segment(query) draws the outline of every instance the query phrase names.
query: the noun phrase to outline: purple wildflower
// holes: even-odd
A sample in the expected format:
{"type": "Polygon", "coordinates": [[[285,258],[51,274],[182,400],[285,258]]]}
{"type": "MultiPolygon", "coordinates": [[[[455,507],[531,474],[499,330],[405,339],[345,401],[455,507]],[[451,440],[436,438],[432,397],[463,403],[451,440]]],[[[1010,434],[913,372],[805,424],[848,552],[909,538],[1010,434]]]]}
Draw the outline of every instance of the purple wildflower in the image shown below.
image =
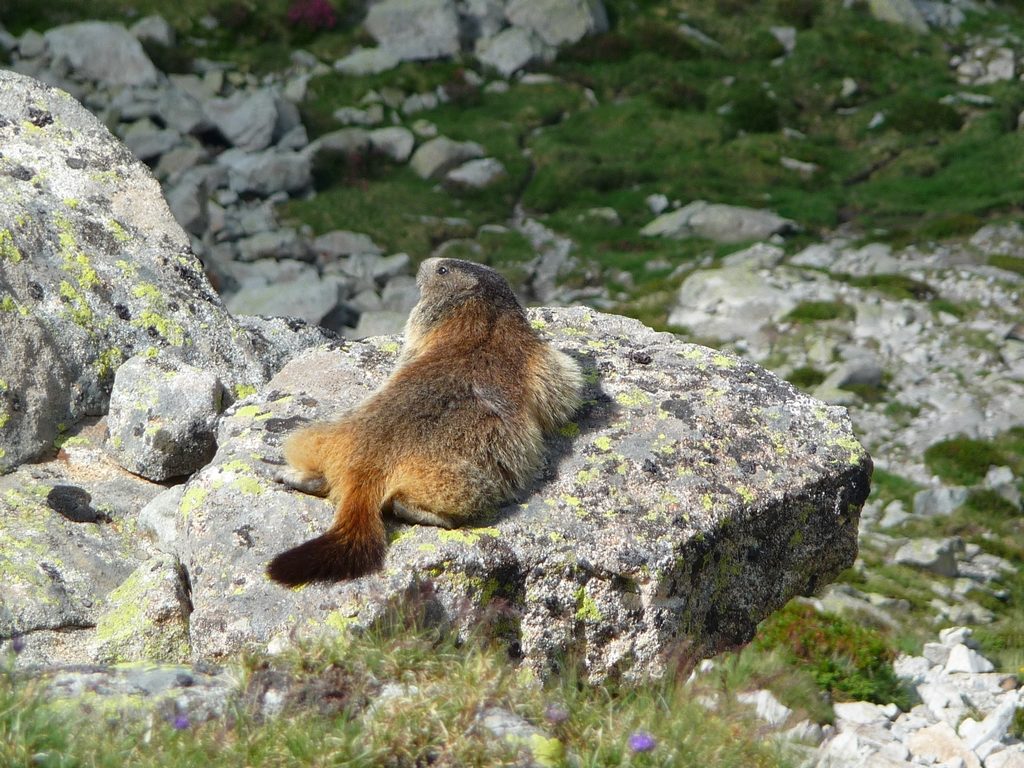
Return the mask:
{"type": "Polygon", "coordinates": [[[656,741],[653,735],[644,731],[636,731],[629,736],[628,743],[629,749],[636,753],[648,752],[654,749],[656,745],[656,741]]]}
{"type": "Polygon", "coordinates": [[[183,715],[178,715],[173,719],[172,723],[172,727],[176,730],[187,730],[190,726],[190,722],[187,716],[183,715]]]}
{"type": "Polygon", "coordinates": [[[293,0],[287,12],[287,21],[293,25],[301,25],[312,31],[335,28],[337,21],[337,16],[334,9],[328,0],[293,0]]]}
{"type": "Polygon", "coordinates": [[[547,721],[553,724],[559,724],[569,719],[569,712],[562,706],[555,704],[547,705],[544,716],[547,721]]]}
{"type": "Polygon", "coordinates": [[[12,649],[15,654],[20,654],[24,649],[25,645],[25,641],[24,637],[19,635],[15,635],[11,640],[11,645],[12,649]]]}

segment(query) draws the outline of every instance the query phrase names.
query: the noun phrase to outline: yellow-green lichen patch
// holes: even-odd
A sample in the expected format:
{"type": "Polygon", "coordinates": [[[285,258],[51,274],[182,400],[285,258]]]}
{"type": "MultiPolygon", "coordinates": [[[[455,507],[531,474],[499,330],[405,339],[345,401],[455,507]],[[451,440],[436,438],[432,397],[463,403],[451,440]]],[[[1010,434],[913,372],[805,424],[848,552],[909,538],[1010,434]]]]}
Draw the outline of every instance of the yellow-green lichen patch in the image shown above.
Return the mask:
{"type": "Polygon", "coordinates": [[[115,239],[116,240],[121,243],[125,243],[131,240],[132,236],[127,231],[118,221],[111,219],[108,223],[108,228],[115,239]]]}
{"type": "Polygon", "coordinates": [[[593,444],[600,450],[604,452],[610,451],[612,447],[612,441],[610,437],[606,436],[600,436],[595,439],[593,444]]]}
{"type": "Polygon", "coordinates": [[[16,263],[20,262],[23,258],[21,253],[14,243],[13,236],[9,230],[5,229],[0,230],[0,259],[7,260],[16,263]]]}
{"type": "Polygon", "coordinates": [[[850,465],[857,465],[862,461],[865,455],[865,450],[859,441],[851,436],[843,437],[832,438],[827,441],[827,445],[837,447],[848,452],[847,460],[850,465]]]}
{"type": "Polygon", "coordinates": [[[255,386],[247,384],[236,384],[233,388],[233,392],[236,399],[242,399],[256,393],[257,390],[255,386]]]}
{"type": "Polygon", "coordinates": [[[737,493],[747,504],[752,503],[756,499],[756,495],[748,487],[741,485],[736,488],[737,493]]]}
{"type": "Polygon", "coordinates": [[[472,545],[477,543],[481,536],[487,536],[495,538],[500,537],[500,531],[492,527],[482,527],[478,528],[469,528],[446,530],[438,530],[438,538],[443,541],[457,542],[467,545],[472,545]]]}
{"type": "Polygon", "coordinates": [[[266,420],[273,416],[272,412],[263,408],[263,406],[253,404],[240,407],[236,410],[236,415],[242,418],[257,420],[266,420]]]}
{"type": "Polygon", "coordinates": [[[600,476],[599,470],[595,468],[590,468],[581,470],[577,473],[576,478],[579,483],[588,483],[596,481],[600,476]]]}
{"type": "Polygon", "coordinates": [[[580,429],[577,423],[573,422],[569,422],[559,428],[558,433],[562,436],[568,438],[576,438],[580,433],[580,429]]]}
{"type": "Polygon", "coordinates": [[[396,342],[391,341],[380,344],[380,349],[384,352],[391,354],[398,354],[401,349],[401,345],[396,342]]]}
{"type": "Polygon", "coordinates": [[[84,328],[88,328],[92,326],[94,315],[92,309],[83,295],[73,287],[69,281],[63,279],[59,285],[58,293],[66,304],[66,311],[74,323],[84,328]]]}
{"type": "Polygon", "coordinates": [[[193,486],[186,490],[183,495],[179,505],[179,511],[183,520],[187,520],[190,515],[204,503],[209,494],[208,490],[197,486],[193,486]]]}
{"type": "Polygon", "coordinates": [[[124,356],[122,350],[118,348],[109,348],[99,354],[94,364],[97,375],[102,378],[112,375],[116,370],[124,361],[124,356]]]}
{"type": "Polygon", "coordinates": [[[547,737],[540,733],[532,733],[527,740],[527,745],[533,757],[535,763],[545,768],[553,768],[564,764],[565,756],[565,748],[559,739],[554,737],[547,737]]]}
{"type": "Polygon", "coordinates": [[[732,368],[736,366],[737,362],[735,359],[720,353],[713,355],[712,362],[716,367],[725,368],[732,368]]]}
{"type": "Polygon", "coordinates": [[[162,583],[166,578],[176,578],[165,569],[152,570],[145,565],[135,571],[106,598],[107,609],[97,618],[96,631],[97,655],[106,662],[144,661],[165,662],[186,662],[190,654],[187,619],[183,612],[169,607],[153,608],[162,601],[154,600],[154,591],[166,589],[170,586],[162,583]]]}
{"type": "Polygon", "coordinates": [[[603,616],[593,598],[588,595],[585,586],[580,586],[575,594],[576,606],[575,619],[582,621],[592,621],[597,622],[602,620],[603,616]]]}
{"type": "Polygon", "coordinates": [[[531,320],[531,326],[535,329],[539,330],[543,329],[547,327],[547,322],[542,319],[537,319],[531,320]]]}
{"type": "Polygon", "coordinates": [[[618,394],[615,399],[619,403],[624,406],[631,408],[639,408],[647,406],[651,403],[651,398],[648,394],[636,387],[632,388],[624,392],[618,394]]]}
{"type": "Polygon", "coordinates": [[[152,328],[171,345],[179,347],[185,345],[185,332],[181,324],[166,314],[167,310],[163,296],[155,285],[141,281],[133,288],[132,292],[135,297],[146,302],[147,306],[131,321],[133,325],[146,329],[152,328]]]}

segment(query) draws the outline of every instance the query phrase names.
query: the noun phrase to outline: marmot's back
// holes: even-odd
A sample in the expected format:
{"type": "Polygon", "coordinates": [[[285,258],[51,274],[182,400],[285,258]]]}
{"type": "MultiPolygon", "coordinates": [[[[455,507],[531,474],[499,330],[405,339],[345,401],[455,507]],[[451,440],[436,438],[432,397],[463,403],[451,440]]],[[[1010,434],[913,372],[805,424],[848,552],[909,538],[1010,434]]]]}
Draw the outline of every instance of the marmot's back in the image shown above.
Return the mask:
{"type": "Polygon", "coordinates": [[[406,342],[399,366],[381,388],[351,413],[331,425],[315,425],[291,436],[284,453],[294,470],[281,479],[300,490],[324,490],[338,506],[334,524],[326,534],[275,557],[268,569],[272,578],[291,585],[313,580],[356,577],[380,566],[387,546],[381,511],[390,510],[405,520],[449,527],[475,517],[507,499],[532,478],[543,456],[543,432],[555,428],[569,418],[579,403],[580,373],[574,361],[544,343],[531,326],[506,281],[495,271],[474,263],[448,259],[429,259],[422,264],[416,280],[422,294],[406,325],[406,342]]]}

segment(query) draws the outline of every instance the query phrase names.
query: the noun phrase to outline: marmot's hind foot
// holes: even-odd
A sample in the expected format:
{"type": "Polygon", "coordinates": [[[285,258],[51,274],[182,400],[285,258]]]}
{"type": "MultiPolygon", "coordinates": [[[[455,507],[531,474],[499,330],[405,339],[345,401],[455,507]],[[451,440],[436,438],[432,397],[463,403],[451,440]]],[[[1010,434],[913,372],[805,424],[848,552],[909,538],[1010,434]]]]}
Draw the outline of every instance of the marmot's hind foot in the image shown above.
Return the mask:
{"type": "Polygon", "coordinates": [[[455,527],[455,522],[450,518],[438,515],[406,502],[392,500],[392,509],[394,516],[403,521],[415,524],[429,525],[449,529],[455,527]]]}
{"type": "Polygon", "coordinates": [[[301,471],[290,467],[274,473],[273,479],[289,488],[312,495],[321,496],[326,496],[329,490],[326,478],[320,474],[301,471]]]}

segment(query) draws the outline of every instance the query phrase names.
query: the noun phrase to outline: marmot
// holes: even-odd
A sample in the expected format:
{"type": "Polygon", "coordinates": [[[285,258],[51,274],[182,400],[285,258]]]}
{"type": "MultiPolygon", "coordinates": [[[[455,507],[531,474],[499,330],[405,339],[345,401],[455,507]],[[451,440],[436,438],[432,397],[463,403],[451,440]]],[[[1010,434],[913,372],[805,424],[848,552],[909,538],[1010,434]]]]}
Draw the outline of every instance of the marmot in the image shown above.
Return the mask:
{"type": "Polygon", "coordinates": [[[421,296],[405,325],[405,341],[397,368],[373,395],[337,421],[305,427],[287,438],[283,452],[291,468],[276,478],[295,489],[328,497],[338,506],[334,522],[326,533],[276,556],[267,567],[270,578],[287,585],[352,578],[380,568],[388,542],[381,514],[388,512],[405,521],[448,528],[462,523],[507,500],[533,476],[543,457],[543,435],[565,423],[580,404],[581,373],[574,360],[540,340],[506,280],[491,268],[457,259],[431,258],[423,262],[416,277],[421,296]]]}

